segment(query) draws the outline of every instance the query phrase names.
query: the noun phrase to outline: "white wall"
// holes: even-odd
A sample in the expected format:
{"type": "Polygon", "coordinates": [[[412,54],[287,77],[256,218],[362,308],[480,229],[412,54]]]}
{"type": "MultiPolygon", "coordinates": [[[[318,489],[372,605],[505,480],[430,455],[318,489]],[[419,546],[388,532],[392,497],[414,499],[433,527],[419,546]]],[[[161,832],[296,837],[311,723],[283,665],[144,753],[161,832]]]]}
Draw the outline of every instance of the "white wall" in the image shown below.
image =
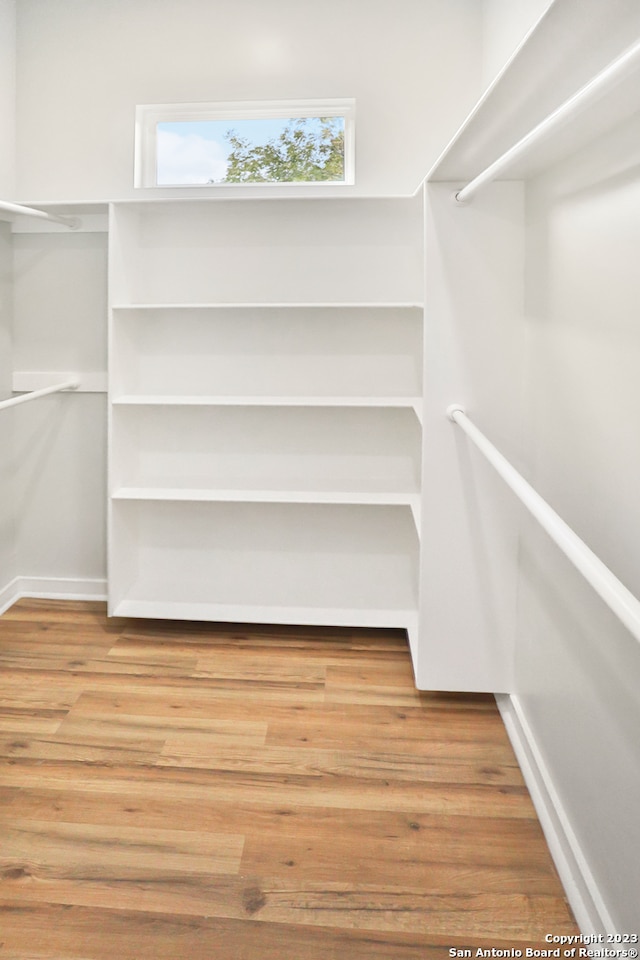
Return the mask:
{"type": "MultiPolygon", "coordinates": [[[[15,0],[0,0],[0,199],[12,199],[14,190],[15,136],[15,0]]],[[[2,592],[15,576],[13,552],[14,544],[12,483],[8,453],[11,449],[12,425],[11,413],[0,414],[0,535],[0,606],[2,606],[2,592]]],[[[11,379],[11,331],[12,319],[10,226],[0,222],[0,398],[6,397],[10,393],[11,379]]]]}
{"type": "MultiPolygon", "coordinates": [[[[0,411],[0,610],[8,599],[3,593],[16,576],[15,557],[15,520],[12,460],[13,423],[12,410],[0,411]]],[[[0,400],[10,396],[11,384],[11,317],[12,313],[11,278],[12,263],[10,225],[0,222],[0,400]]]]}
{"type": "MultiPolygon", "coordinates": [[[[76,393],[43,398],[10,411],[15,423],[14,472],[17,479],[16,562],[19,576],[32,578],[103,579],[106,575],[105,538],[106,482],[106,399],[104,394],[76,393]]],[[[18,371],[56,371],[65,379],[67,374],[106,370],[106,312],[107,234],[60,231],[52,232],[16,232],[13,236],[14,283],[14,323],[13,370],[18,371]]],[[[53,585],[47,589],[65,592],[65,584],[53,585]]]]}
{"type": "Polygon", "coordinates": [[[16,85],[15,81],[16,69],[16,0],[0,0],[0,198],[12,199],[15,186],[15,119],[16,85]]]}
{"type": "Polygon", "coordinates": [[[488,86],[504,66],[531,28],[550,5],[551,0],[483,0],[483,38],[482,72],[483,86],[488,86]]]}
{"type": "MultiPolygon", "coordinates": [[[[527,439],[533,483],[540,492],[636,596],[640,596],[640,524],[638,411],[640,407],[640,330],[638,326],[640,222],[639,140],[637,119],[534,185],[529,191],[527,326],[528,330],[527,439]]],[[[611,931],[637,931],[640,918],[640,821],[637,808],[640,786],[640,645],[628,634],[533,523],[522,530],[520,557],[519,635],[516,669],[518,695],[534,737],[611,918],[611,931]]]]}
{"type": "Polygon", "coordinates": [[[18,13],[18,191],[21,200],[121,198],[133,196],[134,109],[137,103],[222,100],[355,97],[357,101],[357,193],[412,192],[464,117],[480,91],[480,42],[482,5],[476,0],[328,0],[314,4],[289,0],[19,0],[18,13]]]}

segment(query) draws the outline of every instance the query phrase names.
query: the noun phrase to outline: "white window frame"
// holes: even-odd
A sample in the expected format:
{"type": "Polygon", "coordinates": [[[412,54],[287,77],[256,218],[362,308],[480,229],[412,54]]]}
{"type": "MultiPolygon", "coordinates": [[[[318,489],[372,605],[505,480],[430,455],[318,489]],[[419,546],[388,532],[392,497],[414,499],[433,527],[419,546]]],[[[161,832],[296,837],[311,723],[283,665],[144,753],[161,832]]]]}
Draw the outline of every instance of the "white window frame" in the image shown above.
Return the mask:
{"type": "Polygon", "coordinates": [[[300,186],[302,182],[274,181],[269,183],[223,184],[156,184],[157,166],[156,139],[157,124],[161,122],[227,120],[232,124],[236,120],[269,118],[340,117],[344,119],[344,179],[340,181],[319,181],[307,182],[315,187],[325,185],[334,186],[353,185],[355,181],[355,101],[352,97],[326,100],[256,101],[150,104],[136,106],[135,138],[134,187],[139,188],[174,189],[184,187],[197,190],[234,186],[300,186]]]}

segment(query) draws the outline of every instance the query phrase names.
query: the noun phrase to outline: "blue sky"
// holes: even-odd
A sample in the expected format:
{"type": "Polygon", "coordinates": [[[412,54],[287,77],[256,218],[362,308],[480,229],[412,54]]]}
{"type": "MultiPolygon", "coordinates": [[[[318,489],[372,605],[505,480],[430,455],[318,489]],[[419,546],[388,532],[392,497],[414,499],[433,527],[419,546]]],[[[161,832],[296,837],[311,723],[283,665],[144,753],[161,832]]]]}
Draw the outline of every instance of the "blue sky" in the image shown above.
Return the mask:
{"type": "MultiPolygon", "coordinates": [[[[256,144],[262,144],[279,135],[290,120],[286,118],[261,118],[259,119],[195,121],[170,121],[157,123],[157,185],[200,184],[222,180],[226,172],[229,145],[224,136],[231,128],[240,136],[256,144]]],[[[309,118],[308,128],[321,124],[319,118],[309,118]]]]}

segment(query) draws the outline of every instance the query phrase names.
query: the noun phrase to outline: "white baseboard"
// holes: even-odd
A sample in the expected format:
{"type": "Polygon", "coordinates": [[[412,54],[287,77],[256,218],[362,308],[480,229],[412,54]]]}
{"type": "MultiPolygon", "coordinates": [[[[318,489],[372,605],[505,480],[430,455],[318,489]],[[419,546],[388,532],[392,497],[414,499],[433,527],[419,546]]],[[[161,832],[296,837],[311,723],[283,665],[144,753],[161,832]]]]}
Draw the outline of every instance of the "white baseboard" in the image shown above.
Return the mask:
{"type": "Polygon", "coordinates": [[[107,597],[107,579],[94,579],[21,577],[19,578],[21,596],[30,598],[105,601],[107,597]]]}
{"type": "Polygon", "coordinates": [[[496,701],[537,813],[559,876],[579,927],[583,934],[610,933],[616,929],[600,893],[587,861],[561,802],[518,697],[514,695],[496,695],[496,701]]]}
{"type": "Polygon", "coordinates": [[[107,579],[17,577],[0,591],[0,615],[10,608],[16,601],[22,598],[76,600],[88,600],[107,601],[107,579]]]}
{"type": "Polygon", "coordinates": [[[19,582],[20,578],[16,578],[4,587],[5,588],[0,589],[0,616],[13,605],[20,597],[19,582]]]}

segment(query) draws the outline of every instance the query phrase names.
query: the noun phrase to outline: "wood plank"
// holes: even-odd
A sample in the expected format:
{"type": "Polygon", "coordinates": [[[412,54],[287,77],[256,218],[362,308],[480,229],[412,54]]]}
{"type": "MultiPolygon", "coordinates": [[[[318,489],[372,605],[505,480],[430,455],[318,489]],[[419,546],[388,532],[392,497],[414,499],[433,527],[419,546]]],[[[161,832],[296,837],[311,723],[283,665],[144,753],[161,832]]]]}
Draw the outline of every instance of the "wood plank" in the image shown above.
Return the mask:
{"type": "Polygon", "coordinates": [[[0,666],[5,677],[10,676],[12,672],[20,676],[21,682],[30,682],[31,675],[44,680],[48,676],[57,674],[69,678],[79,678],[85,683],[93,678],[98,683],[103,677],[107,684],[116,685],[120,676],[131,677],[136,683],[146,680],[153,685],[154,679],[169,681],[175,679],[190,681],[197,662],[195,657],[174,658],[169,662],[157,660],[150,656],[147,660],[121,660],[109,659],[107,654],[92,657],[92,653],[102,654],[101,648],[86,647],[87,656],[78,656],[77,650],[69,656],[64,650],[56,651],[51,645],[36,658],[30,652],[20,657],[9,650],[4,656],[0,651],[0,666]]]}
{"type": "Polygon", "coordinates": [[[57,733],[60,738],[79,739],[86,743],[102,745],[124,741],[136,742],[143,740],[165,743],[168,739],[178,737],[209,755],[225,746],[259,747],[264,745],[268,728],[267,722],[263,720],[239,719],[229,719],[214,717],[187,717],[175,714],[166,719],[145,715],[132,716],[120,713],[114,715],[94,713],[90,717],[73,709],[59,725],[57,733]]]}
{"type": "Polygon", "coordinates": [[[200,768],[211,770],[321,777],[353,777],[364,779],[392,781],[491,784],[497,783],[524,786],[520,769],[513,765],[491,765],[462,760],[454,761],[445,757],[429,758],[404,752],[393,753],[350,751],[297,746],[277,747],[262,745],[250,749],[250,743],[243,750],[233,749],[232,736],[213,751],[207,737],[175,736],[166,739],[156,763],[160,766],[200,768]]]}
{"type": "MultiPolygon", "coordinates": [[[[14,710],[10,712],[2,709],[0,717],[0,744],[3,738],[2,733],[9,733],[10,739],[23,738],[31,734],[40,734],[45,735],[55,733],[64,715],[53,711],[43,716],[37,716],[31,711],[22,711],[14,710]]],[[[0,745],[0,753],[2,748],[0,745]]]]}
{"type": "Polygon", "coordinates": [[[134,695],[146,689],[162,694],[173,689],[188,695],[205,687],[208,695],[221,699],[240,700],[246,705],[248,694],[261,700],[274,702],[306,700],[319,703],[324,702],[324,686],[316,683],[301,684],[295,681],[265,682],[249,684],[210,677],[206,670],[198,672],[194,663],[185,659],[181,662],[163,662],[106,659],[96,660],[59,660],[53,655],[40,659],[37,663],[13,660],[2,665],[2,671],[5,681],[20,686],[27,684],[39,684],[46,686],[47,682],[71,684],[76,683],[81,690],[113,690],[134,695]]]}
{"type": "Polygon", "coordinates": [[[545,915],[551,929],[561,928],[570,918],[565,901],[559,898],[513,895],[478,894],[462,896],[458,893],[452,895],[428,894],[417,892],[396,891],[365,885],[356,891],[351,887],[334,884],[298,889],[274,889],[264,884],[253,892],[256,903],[266,902],[260,910],[261,920],[354,928],[361,930],[403,932],[421,935],[426,928],[431,936],[465,936],[474,939],[491,936],[498,923],[502,936],[519,940],[534,937],[539,930],[539,917],[545,915]]]}
{"type": "Polygon", "coordinates": [[[5,884],[29,878],[33,880],[56,878],[114,880],[162,879],[169,873],[206,876],[219,873],[237,873],[244,841],[242,836],[230,834],[213,834],[185,829],[164,829],[116,825],[108,827],[103,825],[17,819],[3,826],[3,842],[0,854],[0,896],[5,895],[5,884]]]}
{"type": "Polygon", "coordinates": [[[65,684],[60,677],[51,677],[47,684],[43,674],[23,674],[26,682],[18,685],[12,672],[3,670],[0,674],[0,710],[3,714],[14,709],[41,711],[61,711],[66,713],[82,691],[72,680],[65,684]]]}
{"type": "Polygon", "coordinates": [[[48,761],[67,761],[71,764],[99,764],[109,767],[115,763],[133,765],[152,765],[160,754],[163,742],[150,740],[116,744],[106,741],[100,744],[86,742],[81,739],[60,737],[56,733],[35,735],[32,731],[29,735],[24,734],[0,737],[0,771],[5,763],[16,765],[28,761],[41,767],[48,761]]]}
{"type": "MultiPolygon", "coordinates": [[[[423,849],[408,841],[392,846],[384,841],[372,842],[367,850],[351,838],[340,846],[334,841],[322,842],[313,836],[280,838],[267,846],[258,837],[247,836],[241,872],[296,885],[307,883],[324,884],[334,882],[335,876],[356,891],[367,884],[376,885],[378,890],[402,889],[407,886],[430,896],[445,895],[449,898],[473,897],[480,891],[501,897],[514,895],[547,897],[553,878],[547,867],[535,861],[515,863],[509,856],[500,861],[497,851],[504,847],[499,842],[493,854],[481,852],[473,863],[460,856],[458,843],[451,846],[453,851],[450,856],[445,846],[452,834],[445,831],[433,841],[433,847],[423,849]]],[[[563,893],[556,890],[556,898],[563,899],[563,893]]]]}
{"type": "MultiPolygon", "coordinates": [[[[356,838],[361,848],[359,857],[367,856],[375,846],[380,854],[386,844],[386,859],[395,859],[396,846],[411,846],[417,863],[468,864],[470,873],[478,867],[520,867],[528,877],[541,872],[550,880],[555,877],[538,822],[533,818],[508,820],[498,817],[467,817],[369,810],[364,817],[360,811],[347,808],[328,808],[320,809],[261,803],[222,801],[212,804],[209,797],[191,798],[149,797],[140,792],[129,792],[125,781],[121,793],[86,791],[69,784],[65,788],[33,787],[27,791],[5,785],[0,787],[0,818],[20,816],[29,819],[139,826],[142,822],[150,827],[164,828],[179,823],[187,823],[190,829],[216,833],[227,831],[245,834],[245,866],[250,852],[249,841],[255,841],[255,855],[261,857],[261,847],[273,845],[273,864],[290,858],[285,846],[292,843],[343,846],[356,838]],[[468,854],[472,844],[475,853],[472,865],[468,854]]],[[[341,868],[352,874],[354,868],[345,862],[341,868]]]]}
{"type": "Polygon", "coordinates": [[[220,679],[255,681],[261,680],[294,683],[325,684],[327,665],[324,659],[310,656],[291,658],[286,650],[275,650],[266,654],[261,647],[259,653],[248,656],[246,649],[236,649],[231,642],[224,644],[211,644],[204,640],[198,643],[175,639],[165,640],[159,643],[150,639],[142,640],[133,640],[126,638],[117,642],[109,651],[109,656],[125,660],[132,659],[147,660],[151,657],[155,659],[162,657],[169,659],[185,654],[185,649],[197,659],[196,669],[200,675],[220,679]]]}
{"type": "Polygon", "coordinates": [[[200,683],[196,690],[186,685],[170,687],[159,684],[153,691],[146,688],[137,691],[121,684],[117,693],[95,687],[91,682],[90,688],[79,697],[74,707],[74,715],[113,715],[170,717],[176,715],[187,717],[207,717],[213,715],[221,719],[242,722],[249,713],[253,720],[268,723],[267,743],[271,746],[305,746],[323,749],[340,749],[346,742],[353,750],[370,752],[371,742],[384,744],[389,752],[432,757],[440,755],[488,764],[516,765],[516,761],[495,707],[489,713],[486,709],[455,713],[445,705],[398,709],[384,706],[276,702],[255,697],[249,701],[238,693],[221,697],[217,689],[200,683]]]}
{"type": "MultiPolygon", "coordinates": [[[[413,934],[362,931],[300,925],[261,922],[254,919],[236,920],[205,916],[194,918],[168,914],[163,916],[130,910],[104,909],[33,903],[11,899],[0,910],[4,960],[110,960],[174,960],[178,957],[188,957],[192,960],[211,960],[216,957],[237,960],[335,960],[344,957],[353,960],[425,960],[442,960],[448,958],[452,937],[440,938],[427,933],[413,934]]],[[[494,936],[486,945],[490,948],[512,947],[512,941],[502,941],[494,936]]],[[[459,942],[468,947],[469,938],[459,942]]]]}
{"type": "Polygon", "coordinates": [[[326,702],[354,704],[380,704],[418,706],[424,701],[429,702],[413,685],[413,671],[409,661],[402,660],[391,664],[383,664],[372,662],[353,664],[327,665],[326,688],[326,702]]]}
{"type": "Polygon", "coordinates": [[[70,782],[78,789],[117,793],[127,784],[135,791],[149,798],[161,796],[184,799],[208,798],[213,802],[246,800],[253,803],[272,803],[320,808],[350,808],[360,810],[396,810],[404,812],[451,814],[461,816],[497,816],[507,818],[530,818],[536,815],[525,787],[445,783],[413,783],[340,777],[328,779],[306,776],[209,771],[196,768],[164,768],[155,764],[124,765],[113,763],[94,764],[61,760],[46,761],[15,757],[2,772],[3,784],[10,786],[22,783],[25,787],[42,786],[60,789],[70,782]]]}
{"type": "Polygon", "coordinates": [[[88,624],[103,632],[110,631],[120,633],[125,625],[124,620],[105,620],[105,605],[104,601],[66,600],[54,600],[34,598],[23,598],[8,609],[0,619],[0,629],[12,630],[15,623],[26,622],[51,624],[60,623],[67,627],[71,625],[88,624]]]}
{"type": "Polygon", "coordinates": [[[166,871],[150,877],[144,867],[116,879],[92,875],[90,865],[77,871],[77,877],[58,879],[39,871],[36,875],[16,868],[0,886],[24,901],[126,910],[135,902],[139,911],[195,917],[210,916],[227,919],[258,919],[262,922],[353,929],[375,933],[400,932],[423,936],[426,928],[431,935],[467,936],[474,939],[491,937],[497,921],[504,936],[520,940],[535,937],[541,914],[552,925],[550,929],[562,928],[570,919],[566,903],[562,899],[533,895],[489,893],[427,893],[421,887],[361,884],[327,882],[318,884],[266,879],[181,876],[181,871],[166,871]]]}

